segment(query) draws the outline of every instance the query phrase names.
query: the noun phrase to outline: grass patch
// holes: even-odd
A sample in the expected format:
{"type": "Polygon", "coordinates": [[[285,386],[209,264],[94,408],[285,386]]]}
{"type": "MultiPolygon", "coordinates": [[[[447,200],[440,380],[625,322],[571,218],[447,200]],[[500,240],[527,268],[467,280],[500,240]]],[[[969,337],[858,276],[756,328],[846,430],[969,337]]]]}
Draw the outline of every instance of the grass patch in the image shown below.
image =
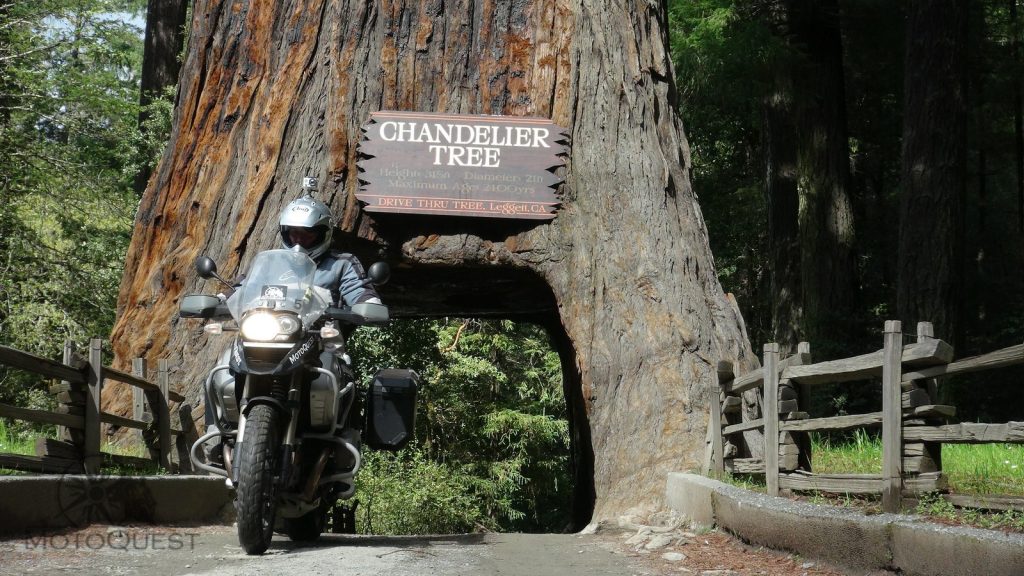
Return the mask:
{"type": "Polygon", "coordinates": [[[743,474],[733,474],[726,471],[721,477],[715,478],[726,483],[746,490],[764,493],[766,492],[765,475],[743,474]]]}
{"type": "Polygon", "coordinates": [[[957,508],[937,494],[933,493],[921,494],[915,512],[935,521],[958,525],[964,524],[985,529],[1024,532],[1024,511],[1018,510],[1012,510],[996,512],[987,512],[966,508],[957,508]]]}
{"type": "MultiPolygon", "coordinates": [[[[988,495],[995,494],[1017,496],[1024,496],[1024,446],[1012,444],[943,444],[942,449],[942,468],[948,479],[952,492],[973,495],[988,495]]],[[[882,440],[858,429],[851,437],[834,441],[824,434],[812,433],[812,468],[816,473],[880,474],[882,466],[882,440]]]]}
{"type": "Polygon", "coordinates": [[[109,454],[145,458],[147,457],[147,452],[144,444],[136,442],[122,445],[105,442],[101,447],[101,451],[109,454]]]}
{"type": "Polygon", "coordinates": [[[35,437],[25,437],[27,436],[17,433],[8,426],[6,419],[0,419],[0,453],[6,454],[35,455],[35,437]]]}
{"type": "Polygon", "coordinates": [[[856,429],[851,437],[835,440],[826,435],[818,433],[811,433],[811,464],[814,471],[820,473],[880,474],[882,469],[882,447],[880,438],[873,438],[864,429],[856,429]]]}
{"type": "Polygon", "coordinates": [[[1024,496],[1024,446],[1011,444],[980,444],[976,445],[958,444],[947,444],[942,447],[942,467],[950,482],[952,492],[975,495],[996,494],[1018,496],[1024,496]]]}
{"type": "MultiPolygon", "coordinates": [[[[38,438],[54,436],[45,434],[34,434],[16,430],[9,426],[6,419],[0,419],[0,454],[9,454],[31,456],[36,456],[35,448],[38,438]]],[[[115,465],[102,467],[102,474],[119,475],[151,475],[164,474],[168,472],[154,462],[152,466],[139,467],[115,465]]],[[[146,448],[143,444],[136,442],[123,445],[110,443],[105,441],[101,447],[101,451],[108,454],[146,458],[146,448]]],[[[0,475],[25,475],[33,473],[0,467],[0,475]]]]}
{"type": "MultiPolygon", "coordinates": [[[[1010,444],[943,444],[942,449],[942,467],[952,493],[976,496],[993,495],[1024,496],[1024,445],[1010,444]]],[[[854,474],[880,474],[882,466],[882,444],[880,439],[861,429],[842,436],[811,433],[812,453],[812,467],[815,473],[854,474]]],[[[918,496],[918,504],[912,512],[926,517],[931,521],[953,525],[967,525],[985,529],[1015,532],[1024,532],[1024,510],[1017,509],[998,512],[956,507],[939,494],[929,493],[918,496]]],[[[838,506],[857,509],[866,514],[876,514],[881,512],[880,494],[843,494],[811,492],[795,498],[816,504],[838,506]]],[[[765,493],[764,475],[726,474],[717,479],[747,490],[765,493]]]]}

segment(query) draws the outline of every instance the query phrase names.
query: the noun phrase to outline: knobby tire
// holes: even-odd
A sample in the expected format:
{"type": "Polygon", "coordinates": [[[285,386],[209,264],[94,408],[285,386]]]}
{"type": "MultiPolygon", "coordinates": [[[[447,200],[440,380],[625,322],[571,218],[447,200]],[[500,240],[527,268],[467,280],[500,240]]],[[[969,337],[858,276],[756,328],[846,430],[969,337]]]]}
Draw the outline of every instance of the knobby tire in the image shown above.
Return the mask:
{"type": "Polygon", "coordinates": [[[278,414],[270,405],[256,405],[248,412],[239,461],[239,480],[237,490],[237,523],[239,542],[247,554],[254,555],[262,554],[269,546],[273,534],[276,509],[276,492],[274,484],[280,443],[277,425],[278,414]]]}

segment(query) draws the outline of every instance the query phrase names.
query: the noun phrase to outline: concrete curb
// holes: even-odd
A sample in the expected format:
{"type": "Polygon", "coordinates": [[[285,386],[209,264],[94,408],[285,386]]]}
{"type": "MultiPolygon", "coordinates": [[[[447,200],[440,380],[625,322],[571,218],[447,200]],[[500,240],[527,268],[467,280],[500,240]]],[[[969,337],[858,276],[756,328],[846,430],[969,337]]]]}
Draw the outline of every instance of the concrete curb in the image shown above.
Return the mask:
{"type": "Polygon", "coordinates": [[[875,570],[879,569],[898,570],[907,575],[951,576],[956,575],[1018,576],[1024,573],[1024,535],[960,527],[952,527],[926,522],[917,516],[886,514],[867,516],[844,508],[808,504],[748,491],[702,476],[684,473],[671,473],[667,479],[666,500],[669,507],[687,518],[697,527],[718,526],[752,543],[790,551],[853,569],[875,570]]]}
{"type": "Polygon", "coordinates": [[[0,535],[19,535],[86,526],[93,523],[177,523],[222,522],[233,513],[231,506],[233,497],[222,478],[209,476],[143,476],[133,477],[64,475],[60,476],[0,477],[0,535]]]}

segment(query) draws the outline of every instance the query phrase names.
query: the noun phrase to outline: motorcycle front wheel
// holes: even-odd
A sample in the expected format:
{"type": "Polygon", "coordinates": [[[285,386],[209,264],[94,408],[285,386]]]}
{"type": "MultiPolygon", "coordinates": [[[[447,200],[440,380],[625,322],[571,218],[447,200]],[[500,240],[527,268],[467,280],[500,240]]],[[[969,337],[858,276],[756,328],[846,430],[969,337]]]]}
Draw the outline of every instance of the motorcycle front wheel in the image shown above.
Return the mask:
{"type": "Polygon", "coordinates": [[[236,504],[239,542],[247,554],[254,555],[262,554],[269,546],[273,533],[276,509],[276,491],[274,483],[280,444],[277,422],[278,414],[271,406],[261,404],[253,407],[247,415],[238,463],[239,469],[236,504]]]}

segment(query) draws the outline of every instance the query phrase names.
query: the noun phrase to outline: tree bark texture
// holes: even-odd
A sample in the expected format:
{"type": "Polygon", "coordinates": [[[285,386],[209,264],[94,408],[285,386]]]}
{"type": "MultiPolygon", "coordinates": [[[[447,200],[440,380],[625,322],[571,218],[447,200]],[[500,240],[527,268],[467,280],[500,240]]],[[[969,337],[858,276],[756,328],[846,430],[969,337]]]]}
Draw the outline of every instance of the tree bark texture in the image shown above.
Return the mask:
{"type": "Polygon", "coordinates": [[[849,155],[845,103],[845,90],[839,9],[837,1],[790,0],[788,14],[792,45],[798,54],[794,79],[800,212],[801,287],[802,295],[801,338],[815,344],[817,351],[827,358],[830,348],[844,349],[847,344],[842,338],[850,336],[850,318],[856,302],[856,264],[854,252],[855,228],[849,186],[849,155]]]}
{"type": "Polygon", "coordinates": [[[965,190],[966,143],[965,60],[967,7],[963,0],[932,2],[914,0],[908,4],[905,61],[905,81],[902,168],[903,187],[901,199],[897,303],[899,317],[905,322],[932,321],[938,338],[956,343],[960,305],[961,250],[963,229],[962,207],[965,190]]]}
{"type": "Polygon", "coordinates": [[[320,176],[322,197],[335,209],[344,246],[365,260],[383,257],[393,264],[392,281],[380,290],[396,316],[514,316],[555,325],[572,417],[577,490],[585,495],[576,519],[603,518],[658,507],[667,471],[695,467],[703,454],[707,404],[718,359],[736,360],[741,369],[754,365],[739,313],[718,283],[702,217],[689,183],[689,150],[676,112],[665,3],[628,3],[610,0],[392,1],[217,2],[200,0],[195,6],[190,44],[179,91],[171,142],[141,202],[120,293],[119,316],[112,338],[119,363],[135,356],[170,358],[189,398],[200,399],[199,382],[226,341],[176,317],[177,300],[183,293],[215,290],[197,278],[191,265],[198,254],[211,254],[227,277],[244,270],[255,252],[276,245],[278,209],[297,195],[301,175],[320,176]],[[557,219],[545,224],[363,213],[357,200],[357,143],[371,111],[382,110],[544,116],[569,129],[572,141],[557,219]]]}

